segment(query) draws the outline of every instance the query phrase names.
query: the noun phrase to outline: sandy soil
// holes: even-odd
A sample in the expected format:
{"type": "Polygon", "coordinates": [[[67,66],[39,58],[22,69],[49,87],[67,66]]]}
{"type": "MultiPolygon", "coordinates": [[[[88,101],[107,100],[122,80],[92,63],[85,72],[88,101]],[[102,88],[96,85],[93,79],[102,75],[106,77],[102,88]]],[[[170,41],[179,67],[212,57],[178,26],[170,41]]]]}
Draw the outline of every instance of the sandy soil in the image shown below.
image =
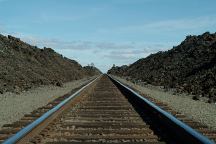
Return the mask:
{"type": "Polygon", "coordinates": [[[80,86],[83,84],[87,83],[90,79],[91,78],[85,78],[83,79],[66,83],[63,84],[63,87],[59,87],[48,85],[50,86],[45,86],[32,89],[29,90],[21,93],[22,94],[18,94],[10,93],[0,94],[0,127],[4,124],[11,123],[18,120],[24,116],[24,114],[27,114],[40,107],[45,105],[56,98],[63,95],[80,86]]]}
{"type": "Polygon", "coordinates": [[[136,85],[126,80],[115,76],[118,80],[134,88],[143,93],[148,95],[153,98],[157,99],[163,102],[168,104],[171,108],[186,115],[188,117],[198,122],[200,122],[206,125],[210,128],[214,130],[216,130],[216,104],[210,104],[202,101],[198,101],[192,100],[190,96],[188,96],[185,94],[178,95],[178,94],[173,95],[173,94],[169,92],[165,92],[162,90],[153,86],[142,86],[136,85]]]}

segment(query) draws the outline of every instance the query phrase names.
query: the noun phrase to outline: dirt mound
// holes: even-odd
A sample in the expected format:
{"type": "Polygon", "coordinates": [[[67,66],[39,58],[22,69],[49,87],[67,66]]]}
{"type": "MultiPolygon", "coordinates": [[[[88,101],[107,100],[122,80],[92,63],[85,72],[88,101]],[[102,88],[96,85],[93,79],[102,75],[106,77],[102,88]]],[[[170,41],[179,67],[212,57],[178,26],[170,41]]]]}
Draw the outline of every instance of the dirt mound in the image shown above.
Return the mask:
{"type": "Polygon", "coordinates": [[[99,70],[95,68],[90,72],[85,68],[83,68],[80,64],[75,61],[62,56],[54,51],[53,49],[49,48],[40,49],[35,46],[32,46],[24,42],[17,38],[10,36],[6,37],[0,34],[0,94],[8,91],[12,92],[16,92],[18,93],[24,90],[26,90],[36,86],[42,85],[53,84],[58,86],[62,86],[62,83],[79,79],[91,76],[100,74],[99,70]]]}
{"type": "Polygon", "coordinates": [[[84,66],[83,69],[85,70],[85,74],[89,76],[94,76],[96,74],[101,74],[100,70],[93,66],[84,66]]]}
{"type": "Polygon", "coordinates": [[[125,76],[136,81],[140,81],[145,82],[150,84],[163,86],[166,88],[175,88],[179,92],[185,92],[190,93],[196,95],[195,99],[199,99],[199,97],[205,97],[209,98],[209,102],[216,102],[216,40],[216,33],[212,34],[207,32],[203,34],[198,36],[187,36],[185,40],[179,45],[170,50],[164,52],[160,52],[151,55],[145,58],[139,60],[134,63],[126,68],[124,67],[114,67],[107,72],[113,74],[120,76],[125,76]]]}

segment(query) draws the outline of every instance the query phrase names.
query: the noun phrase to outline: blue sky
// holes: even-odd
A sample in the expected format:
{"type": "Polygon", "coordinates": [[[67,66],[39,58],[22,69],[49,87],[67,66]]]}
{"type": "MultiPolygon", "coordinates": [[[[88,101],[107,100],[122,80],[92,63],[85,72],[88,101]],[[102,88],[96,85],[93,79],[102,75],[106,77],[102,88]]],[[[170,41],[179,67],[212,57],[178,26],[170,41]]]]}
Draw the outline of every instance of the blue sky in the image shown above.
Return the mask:
{"type": "Polygon", "coordinates": [[[83,65],[89,64],[92,62],[100,69],[105,72],[114,64],[118,65],[129,64],[134,62],[140,58],[145,57],[152,53],[163,50],[167,50],[178,44],[185,39],[186,35],[194,35],[201,34],[207,31],[212,33],[216,31],[216,0],[0,0],[0,33],[5,35],[10,34],[19,37],[24,41],[40,47],[49,47],[69,58],[74,59],[83,65]]]}

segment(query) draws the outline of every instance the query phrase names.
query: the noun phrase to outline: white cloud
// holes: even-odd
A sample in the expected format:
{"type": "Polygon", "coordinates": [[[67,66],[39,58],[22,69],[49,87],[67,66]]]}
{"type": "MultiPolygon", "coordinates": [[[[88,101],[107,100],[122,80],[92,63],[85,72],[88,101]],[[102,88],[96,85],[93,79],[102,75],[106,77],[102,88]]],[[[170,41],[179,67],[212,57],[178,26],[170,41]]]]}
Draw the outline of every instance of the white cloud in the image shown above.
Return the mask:
{"type": "Polygon", "coordinates": [[[42,48],[43,47],[49,47],[57,49],[77,50],[78,51],[89,50],[93,50],[96,52],[98,52],[98,50],[102,50],[121,49],[133,49],[134,47],[133,43],[121,43],[105,42],[101,42],[83,41],[66,41],[59,39],[46,39],[34,36],[25,35],[20,33],[14,33],[15,36],[19,37],[26,42],[32,44],[32,45],[36,45],[42,48]]]}
{"type": "Polygon", "coordinates": [[[58,52],[69,58],[77,60],[77,61],[83,65],[86,65],[92,62],[99,68],[104,72],[106,72],[112,65],[113,64],[119,65],[130,64],[141,58],[145,57],[152,53],[162,50],[166,50],[167,48],[171,48],[171,45],[169,44],[164,43],[160,44],[149,44],[145,43],[141,44],[133,43],[125,44],[99,42],[79,41],[66,42],[56,39],[44,39],[24,36],[20,34],[17,34],[17,37],[21,37],[21,40],[23,40],[33,45],[38,45],[42,47],[44,46],[53,48],[58,52]],[[133,44],[133,47],[129,47],[132,45],[133,44]],[[67,47],[64,46],[67,45],[67,47]]]}
{"type": "Polygon", "coordinates": [[[160,44],[153,44],[149,46],[147,45],[141,45],[137,46],[135,43],[135,48],[133,49],[117,50],[113,50],[108,53],[107,53],[104,55],[106,58],[119,60],[124,61],[130,59],[136,59],[145,57],[149,55],[150,54],[156,53],[156,52],[160,51],[164,51],[172,47],[170,46],[172,45],[160,44]]]}
{"type": "Polygon", "coordinates": [[[112,64],[121,65],[128,64],[132,63],[141,58],[148,56],[149,54],[168,49],[177,43],[150,43],[144,42],[140,43],[134,42],[116,43],[112,42],[104,42],[82,41],[66,41],[59,39],[46,39],[35,36],[28,35],[20,33],[14,33],[11,35],[13,35],[20,38],[24,41],[31,44],[31,45],[35,45],[41,47],[50,47],[52,48],[63,55],[76,60],[83,65],[87,65],[91,62],[95,63],[103,72],[106,72],[112,64]]]}
{"type": "Polygon", "coordinates": [[[121,34],[130,33],[137,33],[154,32],[158,32],[160,33],[166,31],[188,30],[194,29],[207,28],[211,26],[215,26],[216,24],[216,16],[214,15],[212,16],[206,16],[194,18],[180,19],[173,19],[169,20],[157,21],[149,23],[145,23],[140,25],[136,25],[122,26],[117,28],[106,30],[108,29],[101,29],[100,28],[99,33],[111,33],[115,34],[116,33],[121,34]]]}

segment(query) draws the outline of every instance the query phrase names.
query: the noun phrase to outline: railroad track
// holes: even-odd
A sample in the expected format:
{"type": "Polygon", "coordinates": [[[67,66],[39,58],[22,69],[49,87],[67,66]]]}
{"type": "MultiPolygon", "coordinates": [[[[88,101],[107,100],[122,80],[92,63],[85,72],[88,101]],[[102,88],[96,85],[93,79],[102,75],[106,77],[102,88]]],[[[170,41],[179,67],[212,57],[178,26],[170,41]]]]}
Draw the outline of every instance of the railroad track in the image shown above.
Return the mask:
{"type": "Polygon", "coordinates": [[[184,116],[173,111],[171,113],[188,124],[183,123],[167,112],[161,109],[160,107],[169,111],[166,105],[156,102],[159,106],[157,106],[141,96],[119,82],[105,75],[103,75],[82,88],[72,95],[70,94],[61,97],[47,106],[41,108],[24,117],[19,121],[12,124],[4,125],[2,130],[0,132],[0,139],[4,144],[17,143],[27,143],[31,144],[36,143],[59,144],[78,143],[149,143],[213,143],[216,138],[216,133],[203,126],[190,120],[186,120],[184,116]],[[210,137],[212,141],[198,132],[197,130],[210,137]],[[196,130],[192,129],[191,127],[195,127],[196,130]],[[190,127],[187,124],[192,125],[190,127]]]}

